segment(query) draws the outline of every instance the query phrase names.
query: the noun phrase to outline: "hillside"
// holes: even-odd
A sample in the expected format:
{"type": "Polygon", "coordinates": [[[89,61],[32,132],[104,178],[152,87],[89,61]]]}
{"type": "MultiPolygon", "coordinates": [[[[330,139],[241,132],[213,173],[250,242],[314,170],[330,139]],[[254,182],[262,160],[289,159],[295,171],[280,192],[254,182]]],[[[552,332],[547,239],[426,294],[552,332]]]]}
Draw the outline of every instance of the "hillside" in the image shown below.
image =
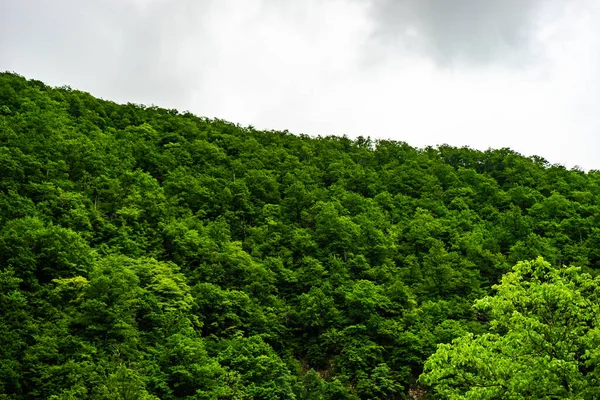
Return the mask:
{"type": "Polygon", "coordinates": [[[445,146],[418,149],[401,142],[340,137],[311,137],[276,131],[263,131],[167,109],[131,104],[121,105],[66,87],[56,88],[10,73],[1,73],[0,82],[0,398],[109,399],[403,399],[415,383],[437,345],[467,334],[484,334],[489,328],[488,317],[472,306],[476,300],[493,293],[491,287],[518,262],[543,257],[551,266],[572,265],[594,277],[600,267],[600,172],[572,170],[506,149],[483,151],[445,146]]]}

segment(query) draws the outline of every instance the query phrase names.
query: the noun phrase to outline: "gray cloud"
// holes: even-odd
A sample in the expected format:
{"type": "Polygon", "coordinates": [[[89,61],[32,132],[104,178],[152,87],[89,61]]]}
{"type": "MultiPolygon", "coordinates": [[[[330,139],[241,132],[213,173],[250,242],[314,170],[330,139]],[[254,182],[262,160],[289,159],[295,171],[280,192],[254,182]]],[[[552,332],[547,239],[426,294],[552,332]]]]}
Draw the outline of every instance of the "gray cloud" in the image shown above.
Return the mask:
{"type": "Polygon", "coordinates": [[[417,52],[443,65],[464,62],[479,64],[498,62],[513,64],[526,64],[536,58],[536,39],[535,34],[540,20],[546,11],[557,4],[556,0],[371,0],[371,13],[375,26],[370,45],[375,47],[379,52],[417,52]]]}

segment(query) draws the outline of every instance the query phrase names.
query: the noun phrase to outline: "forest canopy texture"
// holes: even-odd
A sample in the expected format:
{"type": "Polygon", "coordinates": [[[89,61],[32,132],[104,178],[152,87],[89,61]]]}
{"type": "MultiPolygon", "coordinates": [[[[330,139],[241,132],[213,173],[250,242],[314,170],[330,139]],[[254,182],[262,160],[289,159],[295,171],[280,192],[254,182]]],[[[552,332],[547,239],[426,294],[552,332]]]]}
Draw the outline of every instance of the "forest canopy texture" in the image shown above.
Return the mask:
{"type": "Polygon", "coordinates": [[[263,131],[167,109],[131,104],[121,105],[66,87],[54,88],[9,72],[0,74],[0,399],[404,399],[408,398],[463,399],[598,399],[600,373],[599,288],[600,246],[600,172],[571,169],[506,149],[482,151],[445,145],[420,149],[395,141],[294,135],[287,132],[263,131]]]}

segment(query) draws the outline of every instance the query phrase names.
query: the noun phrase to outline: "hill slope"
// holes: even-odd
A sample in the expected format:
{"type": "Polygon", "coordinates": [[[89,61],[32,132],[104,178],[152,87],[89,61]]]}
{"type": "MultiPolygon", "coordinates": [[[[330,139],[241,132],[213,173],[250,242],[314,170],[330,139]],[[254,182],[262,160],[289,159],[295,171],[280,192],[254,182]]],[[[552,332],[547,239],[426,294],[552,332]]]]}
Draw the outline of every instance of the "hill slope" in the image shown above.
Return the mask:
{"type": "Polygon", "coordinates": [[[401,142],[336,137],[314,138],[281,132],[263,132],[172,110],[130,104],[120,105],[68,88],[55,88],[9,73],[0,74],[0,382],[2,398],[379,399],[403,398],[422,370],[423,363],[438,345],[469,332],[479,333],[488,328],[471,307],[516,262],[542,256],[554,265],[572,264],[594,274],[600,265],[600,173],[564,169],[537,157],[526,158],[508,149],[481,151],[447,146],[418,149],[401,142]]]}

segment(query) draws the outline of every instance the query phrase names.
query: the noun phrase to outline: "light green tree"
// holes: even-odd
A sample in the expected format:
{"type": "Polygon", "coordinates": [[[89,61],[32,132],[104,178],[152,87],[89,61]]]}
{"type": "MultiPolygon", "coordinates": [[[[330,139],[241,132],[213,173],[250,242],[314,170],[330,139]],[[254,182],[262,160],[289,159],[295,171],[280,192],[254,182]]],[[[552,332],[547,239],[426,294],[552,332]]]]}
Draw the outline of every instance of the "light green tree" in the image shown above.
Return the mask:
{"type": "Polygon", "coordinates": [[[541,258],[534,261],[519,262],[512,271],[504,276],[500,284],[495,286],[496,295],[479,300],[475,305],[478,312],[489,315],[490,321],[490,332],[479,336],[469,334],[454,340],[451,344],[442,344],[426,363],[420,380],[433,388],[444,399],[600,399],[600,278],[581,273],[576,267],[553,267],[541,258]]]}

